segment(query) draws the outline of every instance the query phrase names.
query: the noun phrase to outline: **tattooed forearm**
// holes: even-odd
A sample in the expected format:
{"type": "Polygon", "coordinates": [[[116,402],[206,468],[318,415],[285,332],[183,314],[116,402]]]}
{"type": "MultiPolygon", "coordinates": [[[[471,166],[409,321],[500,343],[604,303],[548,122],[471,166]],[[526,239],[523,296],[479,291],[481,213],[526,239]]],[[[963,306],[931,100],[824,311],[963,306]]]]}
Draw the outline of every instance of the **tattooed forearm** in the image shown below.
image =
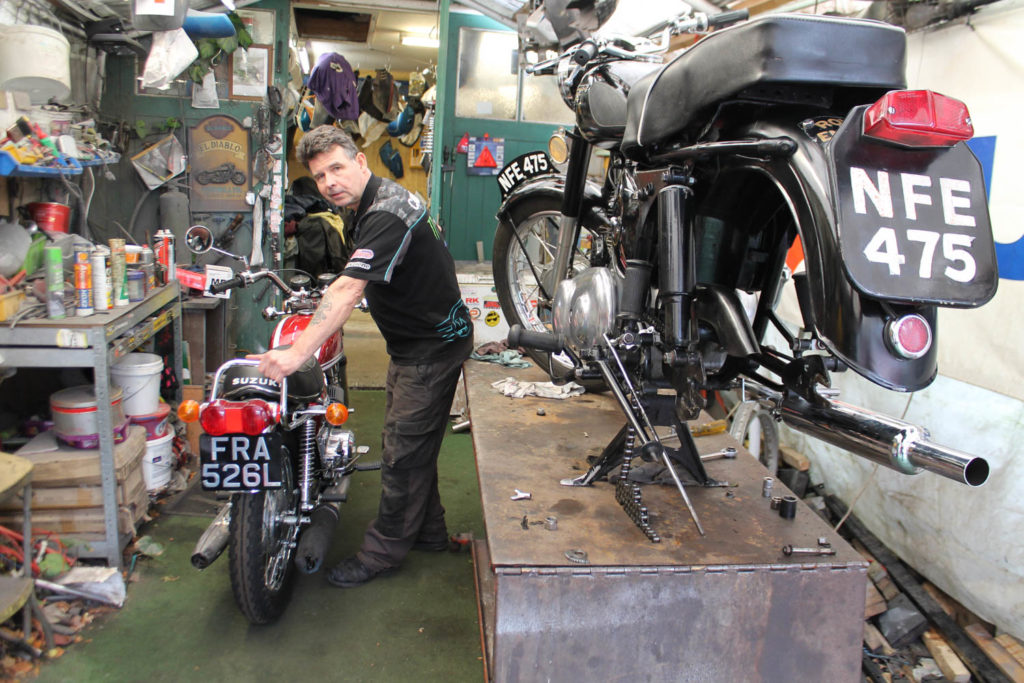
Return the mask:
{"type": "Polygon", "coordinates": [[[315,325],[325,321],[328,313],[332,308],[333,304],[333,298],[329,290],[324,296],[315,313],[311,321],[311,325],[315,325]]]}

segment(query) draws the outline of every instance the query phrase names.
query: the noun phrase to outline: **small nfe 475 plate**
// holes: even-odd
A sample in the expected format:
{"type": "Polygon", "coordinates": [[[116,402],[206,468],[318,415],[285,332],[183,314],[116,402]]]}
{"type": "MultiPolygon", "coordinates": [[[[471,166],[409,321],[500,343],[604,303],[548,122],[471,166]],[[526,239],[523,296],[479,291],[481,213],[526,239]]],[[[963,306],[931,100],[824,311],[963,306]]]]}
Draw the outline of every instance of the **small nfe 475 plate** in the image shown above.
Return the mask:
{"type": "Polygon", "coordinates": [[[273,433],[255,436],[232,434],[217,436],[202,433],[200,440],[201,485],[204,490],[223,491],[246,491],[282,488],[281,435],[273,433]]]}

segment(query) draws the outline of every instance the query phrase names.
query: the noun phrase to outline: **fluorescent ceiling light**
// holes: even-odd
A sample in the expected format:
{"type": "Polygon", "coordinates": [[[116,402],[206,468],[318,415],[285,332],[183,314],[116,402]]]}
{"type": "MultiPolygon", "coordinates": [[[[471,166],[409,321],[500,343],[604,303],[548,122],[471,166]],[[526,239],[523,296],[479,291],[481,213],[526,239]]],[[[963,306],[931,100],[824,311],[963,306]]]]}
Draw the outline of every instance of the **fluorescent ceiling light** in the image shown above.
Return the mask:
{"type": "Polygon", "coordinates": [[[439,48],[439,40],[430,36],[416,35],[402,35],[401,39],[401,43],[408,46],[430,48],[439,48]]]}

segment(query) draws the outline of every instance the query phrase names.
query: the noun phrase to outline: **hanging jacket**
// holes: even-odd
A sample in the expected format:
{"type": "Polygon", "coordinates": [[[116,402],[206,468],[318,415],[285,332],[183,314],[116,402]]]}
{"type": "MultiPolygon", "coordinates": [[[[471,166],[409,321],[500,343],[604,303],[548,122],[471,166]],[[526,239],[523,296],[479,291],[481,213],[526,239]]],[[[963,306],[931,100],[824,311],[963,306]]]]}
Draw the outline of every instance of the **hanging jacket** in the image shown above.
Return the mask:
{"type": "Polygon", "coordinates": [[[359,99],[357,89],[357,80],[349,63],[343,56],[337,53],[326,53],[319,58],[308,79],[307,87],[316,95],[317,99],[336,120],[357,120],[360,113],[359,99]]]}

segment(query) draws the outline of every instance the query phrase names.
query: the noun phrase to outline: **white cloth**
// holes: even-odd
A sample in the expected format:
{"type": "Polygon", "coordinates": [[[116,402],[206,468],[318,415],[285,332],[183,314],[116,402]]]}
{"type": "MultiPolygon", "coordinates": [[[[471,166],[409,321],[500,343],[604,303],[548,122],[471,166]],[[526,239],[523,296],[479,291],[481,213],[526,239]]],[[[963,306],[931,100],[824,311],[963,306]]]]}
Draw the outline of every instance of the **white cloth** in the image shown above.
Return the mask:
{"type": "Polygon", "coordinates": [[[515,380],[514,378],[509,377],[492,383],[492,387],[504,395],[513,398],[522,398],[528,396],[535,396],[556,399],[566,399],[583,394],[585,390],[582,386],[574,382],[569,382],[563,385],[556,385],[551,382],[527,382],[515,380]]]}

